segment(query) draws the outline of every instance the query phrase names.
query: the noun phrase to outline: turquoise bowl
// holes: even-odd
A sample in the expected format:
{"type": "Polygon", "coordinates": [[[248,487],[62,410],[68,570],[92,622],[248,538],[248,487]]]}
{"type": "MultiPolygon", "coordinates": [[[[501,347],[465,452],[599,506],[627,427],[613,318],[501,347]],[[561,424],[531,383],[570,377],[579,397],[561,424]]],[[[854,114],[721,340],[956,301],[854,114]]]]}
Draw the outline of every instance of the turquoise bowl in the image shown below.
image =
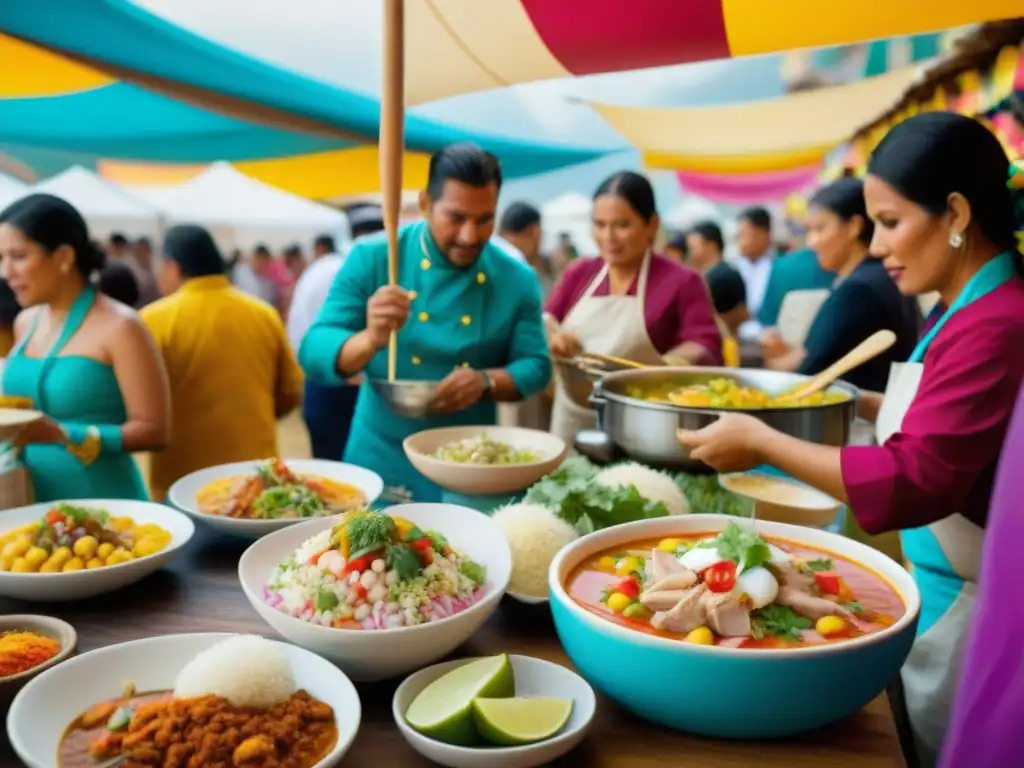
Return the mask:
{"type": "Polygon", "coordinates": [[[549,570],[550,605],[559,639],[576,668],[596,689],[641,718],[680,731],[718,738],[753,739],[789,736],[826,726],[858,711],[883,691],[905,662],[915,636],[921,599],[910,573],[887,556],[863,544],[828,531],[771,522],[738,521],[755,526],[766,537],[791,541],[852,559],[885,578],[902,597],[907,612],[892,626],[877,633],[838,643],[782,650],[738,649],[696,645],[629,630],[589,612],[570,599],[563,585],[577,566],[587,558],[606,549],[640,540],[703,533],[714,534],[738,519],[726,516],[701,514],[646,520],[617,526],[582,537],[559,551],[549,570]]]}

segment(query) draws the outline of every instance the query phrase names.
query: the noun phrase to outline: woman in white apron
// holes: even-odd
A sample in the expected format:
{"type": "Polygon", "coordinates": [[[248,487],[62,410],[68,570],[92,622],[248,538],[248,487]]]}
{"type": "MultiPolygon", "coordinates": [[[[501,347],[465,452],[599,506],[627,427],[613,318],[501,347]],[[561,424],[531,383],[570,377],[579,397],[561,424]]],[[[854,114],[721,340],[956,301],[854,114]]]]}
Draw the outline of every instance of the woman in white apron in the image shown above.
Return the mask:
{"type": "Polygon", "coordinates": [[[946,310],[926,330],[906,365],[894,365],[875,424],[879,445],[837,448],[812,444],[776,432],[757,419],[731,414],[703,430],[679,435],[695,457],[725,472],[767,463],[844,501],[868,534],[900,529],[903,550],[923,597],[917,639],[901,674],[907,710],[921,766],[933,765],[945,734],[965,633],[970,623],[992,481],[1024,371],[1024,281],[1015,237],[1014,202],[1006,184],[1008,162],[999,141],[980,123],[951,113],[929,113],[912,118],[893,128],[872,155],[864,188],[868,211],[876,225],[872,248],[907,296],[938,290],[946,310]]]}
{"type": "MultiPolygon", "coordinates": [[[[629,359],[646,365],[663,365],[667,360],[687,364],[721,364],[721,338],[709,296],[699,272],[650,250],[659,226],[653,189],[644,175],[620,171],[601,184],[594,196],[593,236],[601,251],[601,259],[578,259],[565,271],[545,305],[552,355],[568,359],[583,351],[629,359]]],[[[559,375],[556,385],[552,416],[552,432],[571,442],[578,431],[596,426],[595,412],[581,403],[585,397],[570,392],[570,384],[559,375]]]]}

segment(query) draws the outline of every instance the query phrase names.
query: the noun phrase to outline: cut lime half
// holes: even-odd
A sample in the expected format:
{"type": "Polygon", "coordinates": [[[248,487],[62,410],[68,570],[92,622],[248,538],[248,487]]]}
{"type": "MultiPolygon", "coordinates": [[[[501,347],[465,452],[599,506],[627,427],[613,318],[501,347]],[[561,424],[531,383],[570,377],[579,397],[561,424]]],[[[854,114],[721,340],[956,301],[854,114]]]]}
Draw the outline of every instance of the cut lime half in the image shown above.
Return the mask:
{"type": "Polygon", "coordinates": [[[480,739],[473,722],[472,704],[475,698],[482,697],[492,700],[500,700],[514,695],[514,672],[508,656],[504,655],[479,659],[460,666],[429,684],[417,695],[406,712],[406,721],[414,729],[425,736],[448,744],[470,746],[479,743],[480,739]]]}
{"type": "Polygon", "coordinates": [[[473,701],[473,719],[477,730],[486,740],[497,745],[510,746],[534,744],[555,736],[566,724],[571,716],[573,705],[572,700],[542,697],[532,698],[481,698],[473,701]]]}

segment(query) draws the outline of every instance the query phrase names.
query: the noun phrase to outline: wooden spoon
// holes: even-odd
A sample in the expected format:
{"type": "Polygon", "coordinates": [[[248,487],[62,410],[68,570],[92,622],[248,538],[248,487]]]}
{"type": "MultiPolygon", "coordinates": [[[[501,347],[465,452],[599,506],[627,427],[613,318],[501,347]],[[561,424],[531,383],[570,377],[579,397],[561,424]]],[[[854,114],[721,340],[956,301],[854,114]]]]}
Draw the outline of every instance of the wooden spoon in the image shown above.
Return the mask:
{"type": "Polygon", "coordinates": [[[779,398],[780,402],[796,400],[815,394],[825,389],[845,374],[889,349],[896,341],[896,334],[889,330],[880,330],[862,342],[832,365],[814,377],[799,389],[779,398]]]}
{"type": "Polygon", "coordinates": [[[595,360],[603,363],[631,369],[647,369],[657,367],[643,364],[630,360],[622,358],[595,353],[582,352],[578,357],[595,360]]]}

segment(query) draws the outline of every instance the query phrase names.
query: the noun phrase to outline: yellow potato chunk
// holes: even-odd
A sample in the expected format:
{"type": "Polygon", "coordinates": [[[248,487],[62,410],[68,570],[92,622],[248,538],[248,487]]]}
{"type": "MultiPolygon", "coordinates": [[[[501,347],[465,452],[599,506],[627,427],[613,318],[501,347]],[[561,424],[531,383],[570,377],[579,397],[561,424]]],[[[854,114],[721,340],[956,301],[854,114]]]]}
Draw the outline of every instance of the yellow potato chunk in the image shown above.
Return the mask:
{"type": "Polygon", "coordinates": [[[86,562],[86,569],[102,568],[105,564],[104,560],[97,557],[93,557],[86,562]]]}
{"type": "Polygon", "coordinates": [[[30,564],[24,557],[19,557],[14,560],[11,568],[11,572],[16,573],[26,573],[35,572],[37,569],[30,564]]]}
{"type": "Polygon", "coordinates": [[[107,541],[99,545],[95,554],[98,557],[105,560],[115,550],[115,546],[107,541]]]}
{"type": "Polygon", "coordinates": [[[32,539],[28,536],[23,535],[16,538],[5,545],[1,554],[5,557],[17,558],[22,556],[32,547],[32,539]]]}
{"type": "Polygon", "coordinates": [[[37,546],[33,546],[25,553],[24,557],[32,566],[34,570],[38,569],[49,557],[49,553],[44,549],[37,546]]]}
{"type": "Polygon", "coordinates": [[[62,572],[71,572],[85,569],[85,563],[81,558],[76,556],[65,562],[62,568],[62,572]]]}
{"type": "Polygon", "coordinates": [[[148,536],[139,540],[132,549],[132,553],[136,558],[145,557],[157,553],[165,548],[166,543],[154,536],[148,536]]]}
{"type": "Polygon", "coordinates": [[[87,560],[93,557],[97,552],[99,544],[98,540],[94,536],[86,535],[75,542],[73,548],[73,553],[82,559],[87,560]]]}

